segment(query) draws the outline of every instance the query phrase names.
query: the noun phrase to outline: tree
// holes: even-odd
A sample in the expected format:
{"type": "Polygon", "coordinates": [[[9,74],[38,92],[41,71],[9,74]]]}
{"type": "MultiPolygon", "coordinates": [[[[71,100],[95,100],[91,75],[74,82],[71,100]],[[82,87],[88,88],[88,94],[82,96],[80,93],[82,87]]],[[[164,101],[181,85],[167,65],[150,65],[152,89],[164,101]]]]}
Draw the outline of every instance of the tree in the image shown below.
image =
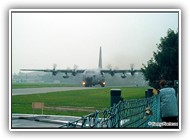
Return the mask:
{"type": "Polygon", "coordinates": [[[178,30],[176,33],[172,30],[170,28],[167,32],[167,36],[160,39],[161,44],[157,44],[158,50],[157,52],[153,52],[153,58],[151,58],[147,63],[147,67],[144,63],[143,66],[143,68],[141,69],[145,77],[145,80],[148,80],[150,86],[156,87],[158,81],[162,79],[164,79],[170,81],[178,80],[178,56],[179,58],[178,51],[178,30]]]}

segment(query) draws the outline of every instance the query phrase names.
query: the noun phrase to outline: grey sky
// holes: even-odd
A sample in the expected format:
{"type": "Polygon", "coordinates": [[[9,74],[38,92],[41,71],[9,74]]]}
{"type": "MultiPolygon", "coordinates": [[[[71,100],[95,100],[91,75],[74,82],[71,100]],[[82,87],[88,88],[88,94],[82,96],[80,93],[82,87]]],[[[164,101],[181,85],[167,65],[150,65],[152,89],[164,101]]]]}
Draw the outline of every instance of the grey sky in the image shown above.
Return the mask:
{"type": "Polygon", "coordinates": [[[12,69],[13,73],[18,73],[21,68],[32,68],[41,69],[52,68],[53,64],[57,64],[57,69],[73,68],[74,63],[82,69],[87,68],[97,68],[98,66],[99,47],[102,46],[103,67],[106,68],[109,63],[114,67],[118,67],[121,69],[129,69],[132,62],[137,69],[142,67],[143,62],[145,65],[152,56],[154,51],[158,50],[156,44],[160,44],[160,38],[166,36],[167,30],[170,28],[176,32],[178,28],[178,13],[13,13],[12,18],[12,69]]]}

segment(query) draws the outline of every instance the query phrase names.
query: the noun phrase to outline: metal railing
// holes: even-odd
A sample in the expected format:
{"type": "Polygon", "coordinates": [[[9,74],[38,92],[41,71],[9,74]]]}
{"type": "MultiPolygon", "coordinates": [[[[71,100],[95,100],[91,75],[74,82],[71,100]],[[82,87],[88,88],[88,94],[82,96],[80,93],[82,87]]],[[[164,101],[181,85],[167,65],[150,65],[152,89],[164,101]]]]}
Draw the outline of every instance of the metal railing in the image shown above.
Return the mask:
{"type": "Polygon", "coordinates": [[[158,95],[153,95],[152,97],[141,99],[137,99],[120,101],[117,105],[114,104],[112,108],[102,111],[96,111],[86,116],[84,116],[77,120],[63,125],[62,128],[147,128],[152,127],[149,122],[160,122],[160,100],[158,95]]]}

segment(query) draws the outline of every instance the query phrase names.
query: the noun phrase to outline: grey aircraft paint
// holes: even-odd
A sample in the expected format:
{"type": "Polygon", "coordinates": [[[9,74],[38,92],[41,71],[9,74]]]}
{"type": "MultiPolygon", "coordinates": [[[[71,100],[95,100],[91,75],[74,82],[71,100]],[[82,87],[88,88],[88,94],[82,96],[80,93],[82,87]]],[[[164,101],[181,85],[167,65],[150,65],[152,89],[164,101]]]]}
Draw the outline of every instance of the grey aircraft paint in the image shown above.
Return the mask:
{"type": "Polygon", "coordinates": [[[97,85],[99,85],[103,87],[106,85],[105,77],[105,73],[109,73],[112,77],[113,75],[114,77],[115,73],[121,73],[121,78],[126,78],[126,73],[131,73],[131,75],[134,75],[135,72],[141,72],[141,70],[134,70],[132,65],[131,70],[125,70],[127,69],[122,70],[104,69],[102,69],[102,50],[100,46],[99,56],[99,60],[98,67],[97,69],[76,69],[78,68],[70,69],[56,69],[56,65],[54,65],[53,69],[21,69],[21,71],[34,71],[51,72],[54,76],[58,73],[64,73],[63,78],[69,78],[69,77],[68,73],[73,74],[71,75],[76,76],[77,73],[81,73],[83,74],[82,85],[85,87],[91,87],[97,85]]]}

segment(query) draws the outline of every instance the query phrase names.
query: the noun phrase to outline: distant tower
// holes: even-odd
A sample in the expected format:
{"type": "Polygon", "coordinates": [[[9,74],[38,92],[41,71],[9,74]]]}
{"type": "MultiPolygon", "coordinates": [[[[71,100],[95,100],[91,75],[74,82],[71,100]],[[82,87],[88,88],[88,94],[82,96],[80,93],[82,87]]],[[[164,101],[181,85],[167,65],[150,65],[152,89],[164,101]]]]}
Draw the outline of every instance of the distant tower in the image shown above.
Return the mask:
{"type": "Polygon", "coordinates": [[[99,63],[98,68],[101,69],[102,69],[102,54],[101,47],[100,45],[99,58],[99,63]]]}

